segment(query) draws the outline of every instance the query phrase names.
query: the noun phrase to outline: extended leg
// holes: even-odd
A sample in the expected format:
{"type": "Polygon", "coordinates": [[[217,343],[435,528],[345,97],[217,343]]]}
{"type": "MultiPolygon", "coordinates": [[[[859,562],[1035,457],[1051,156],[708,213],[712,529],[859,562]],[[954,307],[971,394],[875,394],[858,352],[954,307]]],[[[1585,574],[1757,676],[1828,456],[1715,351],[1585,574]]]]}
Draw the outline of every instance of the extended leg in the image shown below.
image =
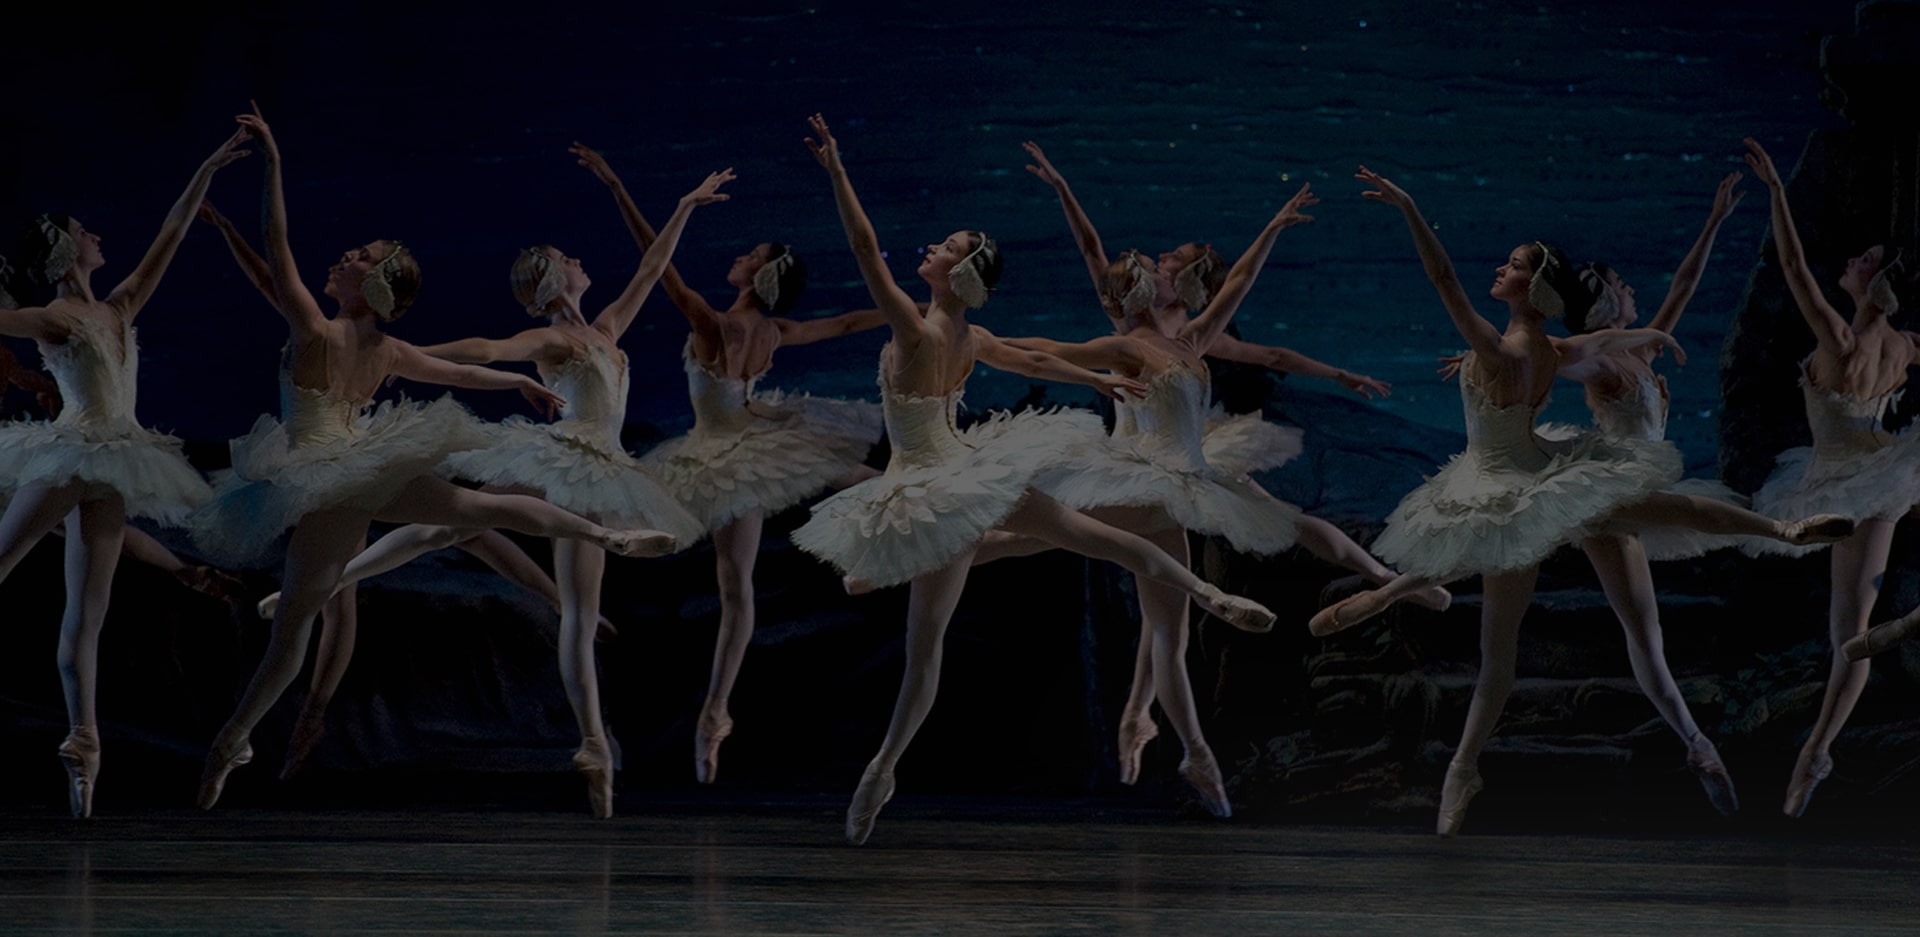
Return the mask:
{"type": "Polygon", "coordinates": [[[1626,532],[1661,526],[1681,527],[1712,534],[1754,536],[1797,544],[1832,542],[1850,535],[1856,526],[1850,519],[1837,515],[1817,515],[1792,521],[1780,521],[1723,501],[1704,497],[1661,492],[1619,510],[1608,518],[1608,528],[1626,532]]]}
{"type": "Polygon", "coordinates": [[[83,486],[76,484],[64,486],[29,485],[17,491],[7,503],[4,514],[0,514],[0,582],[4,582],[21,559],[80,502],[83,486]]]}
{"type": "MultiPolygon", "coordinates": [[[[459,544],[482,533],[480,529],[421,524],[408,524],[396,528],[356,554],[346,565],[337,588],[342,590],[362,580],[393,570],[427,553],[459,544]]],[[[257,608],[262,618],[272,618],[280,598],[280,593],[274,593],[261,600],[257,608]]]]}
{"type": "MultiPolygon", "coordinates": [[[[1304,515],[1298,521],[1298,541],[1300,546],[1323,561],[1358,573],[1377,586],[1383,586],[1393,582],[1398,576],[1334,525],[1320,518],[1304,515]]],[[[1451,606],[1451,594],[1440,585],[1426,585],[1409,593],[1405,600],[1436,611],[1444,611],[1451,606]]]]}
{"type": "Polygon", "coordinates": [[[532,496],[471,491],[428,475],[410,481],[400,494],[376,514],[380,519],[403,523],[437,524],[466,528],[503,528],[531,535],[579,541],[626,556],[653,556],[673,550],[675,538],[662,532],[646,530],[613,531],[532,496]]]}

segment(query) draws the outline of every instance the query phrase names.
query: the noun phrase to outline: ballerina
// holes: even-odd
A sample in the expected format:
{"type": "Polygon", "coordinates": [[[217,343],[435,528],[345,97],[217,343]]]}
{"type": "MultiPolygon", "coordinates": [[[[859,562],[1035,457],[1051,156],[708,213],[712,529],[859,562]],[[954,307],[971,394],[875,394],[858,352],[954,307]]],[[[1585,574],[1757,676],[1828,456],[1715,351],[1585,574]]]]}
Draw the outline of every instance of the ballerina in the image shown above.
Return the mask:
{"type": "Polygon", "coordinates": [[[101,757],[96,705],[99,639],[130,515],[178,526],[210,493],[205,481],[183,456],[181,440],[141,427],[135,416],[138,352],[134,323],[169,266],[216,171],[247,154],[248,131],[242,127],[200,164],[134,271],[104,296],[94,294],[91,275],[103,266],[102,238],[66,215],[42,215],[30,224],[21,266],[34,285],[54,295],[47,304],[0,309],[0,335],[34,340],[65,404],[51,420],[0,424],[0,494],[8,498],[0,523],[0,582],[6,579],[30,549],[64,519],[67,541],[65,566],[68,593],[56,656],[71,730],[57,750],[68,775],[69,806],[74,818],[90,817],[101,757]]]}
{"type": "MultiPolygon", "coordinates": [[[[755,384],[770,370],[775,351],[875,329],[884,322],[877,308],[802,321],[788,317],[806,283],[806,268],[788,245],[768,242],[736,258],[725,279],[736,294],[727,309],[717,311],[668,264],[661,283],[691,327],[683,358],[696,420],[691,433],[664,442],[645,453],[642,463],[662,477],[713,538],[721,615],[707,691],[696,722],[694,745],[695,780],[711,784],[717,779],[719,747],[734,729],[727,705],[755,627],[753,573],[766,518],[831,488],[838,491],[878,473],[863,463],[882,432],[879,407],[870,403],[756,391],[755,384]]],[[[657,236],[601,153],[576,143],[570,152],[613,192],[630,230],[644,250],[657,236]]]]}
{"type": "Polygon", "coordinates": [[[893,338],[881,353],[879,378],[892,455],[885,474],[850,487],[815,506],[811,520],[793,533],[796,545],[834,564],[853,585],[878,588],[910,581],[906,643],[908,660],[899,698],[880,750],[864,771],[846,817],[848,841],[863,844],[894,789],[894,767],[928,712],[937,688],[944,630],[961,595],[974,551],[988,532],[999,527],[1098,558],[1116,561],[1138,575],[1174,585],[1225,620],[1247,630],[1269,630],[1273,614],[1250,600],[1226,595],[1144,540],[1081,515],[1029,487],[1037,473],[1071,454],[1061,441],[1099,434],[1091,414],[1025,414],[997,419],[961,434],[953,428],[954,412],[974,361],[1032,376],[1084,384],[1111,395],[1144,389],[1135,381],[1088,371],[1043,354],[1013,349],[984,329],[967,323],[967,310],[984,304],[1000,273],[998,246],[981,231],[959,231],[929,246],[917,271],[932,293],[924,311],[893,280],[823,117],[810,117],[809,149],[831,179],[838,212],[869,292],[886,318],[893,338]]]}
{"type": "MultiPolygon", "coordinates": [[[[1562,352],[1544,330],[1545,320],[1584,300],[1576,275],[1558,251],[1538,242],[1516,247],[1498,270],[1489,295],[1508,304],[1509,323],[1503,332],[1476,313],[1440,241],[1405,190],[1362,166],[1355,178],[1374,186],[1363,196],[1396,207],[1406,219],[1425,269],[1453,323],[1471,348],[1459,365],[1469,447],[1395,507],[1373,549],[1404,572],[1391,583],[1325,608],[1308,623],[1313,634],[1326,635],[1351,627],[1421,588],[1479,573],[1483,578],[1480,671],[1459,745],[1446,773],[1435,831],[1446,837],[1458,833],[1469,801],[1483,786],[1476,764],[1514,684],[1518,628],[1530,603],[1541,559],[1558,547],[1600,533],[1679,523],[1718,533],[1750,533],[1801,542],[1833,534],[1831,517],[1767,527],[1766,531],[1719,528],[1726,519],[1706,500],[1663,493],[1682,474],[1678,451],[1668,444],[1592,431],[1561,439],[1546,439],[1534,433],[1534,422],[1562,362],[1562,352]]],[[[1667,332],[1645,330],[1652,334],[1587,342],[1591,353],[1651,339],[1679,351],[1667,332]]]]}
{"type": "Polygon", "coordinates": [[[1883,243],[1848,261],[1838,283],[1856,307],[1850,322],[1829,304],[1810,270],[1791,213],[1784,184],[1765,148],[1749,137],[1745,159],[1758,178],[1769,187],[1773,236],[1786,285],[1815,339],[1814,351],[1801,363],[1801,385],[1813,445],[1781,452],[1771,475],[1754,496],[1755,509],[1775,516],[1820,510],[1848,513],[1858,519],[1854,534],[1832,546],[1828,629],[1833,649],[1821,710],[1796,760],[1783,805],[1786,816],[1801,817],[1818,785],[1832,772],[1831,744],[1843,729],[1870,675],[1862,653],[1898,633],[1895,629],[1862,638],[1885,572],[1895,523],[1920,500],[1920,433],[1889,434],[1881,423],[1907,379],[1907,369],[1920,361],[1920,334],[1894,329],[1887,319],[1900,307],[1894,283],[1907,276],[1904,258],[1883,243]],[[1846,652],[1849,639],[1857,639],[1853,655],[1846,652]]]}
{"type": "MultiPolygon", "coordinates": [[[[1301,512],[1253,483],[1239,466],[1224,469],[1210,464],[1204,435],[1210,406],[1210,384],[1203,356],[1237,311],[1282,229],[1313,220],[1300,210],[1318,203],[1306,185],[1278,212],[1234,266],[1204,310],[1170,339],[1138,313],[1170,284],[1138,252],[1126,252],[1110,266],[1102,294],[1103,304],[1124,309],[1135,326],[1125,333],[1073,344],[1035,338],[1010,339],[1010,346],[1044,352],[1081,367],[1111,371],[1146,385],[1146,398],[1125,404],[1132,433],[1102,438],[1093,455],[1044,472],[1031,483],[1038,490],[1105,523],[1140,534],[1173,559],[1186,561],[1188,531],[1223,537],[1237,550],[1258,555],[1274,554],[1295,542],[1301,512]]],[[[1139,579],[1143,627],[1141,651],[1148,658],[1134,695],[1159,699],[1185,751],[1180,771],[1216,817],[1232,815],[1216,759],[1203,736],[1185,664],[1187,597],[1177,588],[1139,579]]],[[[1122,723],[1122,782],[1134,783],[1142,738],[1122,723]]],[[[975,554],[975,564],[1015,552],[1001,537],[975,554]]],[[[1152,726],[1144,709],[1127,713],[1152,726]]]]}
{"type": "MultiPolygon", "coordinates": [[[[1031,160],[1025,169],[1054,189],[1113,331],[1124,336],[1144,324],[1154,327],[1166,338],[1176,339],[1190,326],[1190,314],[1205,309],[1222,288],[1228,268],[1213,247],[1193,241],[1157,256],[1153,272],[1157,279],[1150,302],[1136,302],[1130,307],[1107,295],[1111,266],[1098,231],[1063,176],[1036,143],[1022,144],[1031,160]]],[[[1150,637],[1159,631],[1147,616],[1161,609],[1177,609],[1184,635],[1188,603],[1155,583],[1137,583],[1142,609],[1142,630],[1130,692],[1119,723],[1118,746],[1121,783],[1136,782],[1145,745],[1159,734],[1150,711],[1156,692],[1150,637]]],[[[1247,473],[1276,468],[1300,454],[1302,431],[1271,424],[1258,412],[1210,419],[1203,436],[1206,459],[1215,467],[1247,473]]],[[[1365,399],[1390,395],[1388,383],[1330,365],[1290,349],[1248,342],[1220,333],[1206,347],[1204,355],[1334,382],[1365,399]]],[[[1297,544],[1322,561],[1349,570],[1377,586],[1393,581],[1394,573],[1332,523],[1295,509],[1294,534],[1279,549],[1297,544]]],[[[1114,438],[1135,436],[1134,407],[1123,399],[1115,405],[1114,438]]],[[[1414,594],[1411,601],[1435,611],[1446,611],[1452,595],[1435,585],[1414,594]]],[[[1155,543],[1184,562],[1189,558],[1186,538],[1168,535],[1155,543]]],[[[1033,549],[1001,538],[987,552],[996,555],[1033,549]]]]}
{"type": "Polygon", "coordinates": [[[566,404],[561,397],[525,376],[443,361],[382,333],[377,326],[402,314],[417,294],[420,272],[410,253],[395,241],[376,241],[349,251],[330,269],[325,292],[337,301],[340,311],[329,319],[302,283],[289,245],[280,155],[270,129],[257,109],[236,119],[259,140],[266,157],[266,243],[277,308],[291,328],[280,375],[284,424],[263,416],[249,435],[233,442],[234,469],[191,521],[198,542],[240,558],[258,555],[291,528],[273,636],[234,713],[212,743],[196,800],[204,810],[216,804],[229,773],[253,758],[247,736],[297,675],[303,662],[313,619],[330,601],[345,564],[363,545],[369,521],[505,528],[533,535],[582,541],[626,555],[651,555],[673,547],[672,535],[653,530],[613,530],[529,496],[492,494],[461,489],[432,475],[435,468],[450,453],[485,446],[486,440],[463,409],[446,397],[431,404],[384,405],[372,414],[362,414],[373,393],[389,376],[482,389],[513,389],[549,412],[566,404]]]}

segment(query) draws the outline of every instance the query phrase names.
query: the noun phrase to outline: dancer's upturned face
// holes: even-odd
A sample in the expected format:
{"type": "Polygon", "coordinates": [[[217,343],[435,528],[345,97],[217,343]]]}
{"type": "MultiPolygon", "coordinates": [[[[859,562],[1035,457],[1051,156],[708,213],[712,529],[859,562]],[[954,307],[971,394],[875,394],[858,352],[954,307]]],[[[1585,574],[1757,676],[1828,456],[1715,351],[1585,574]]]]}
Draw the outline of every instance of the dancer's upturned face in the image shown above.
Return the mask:
{"type": "Polygon", "coordinates": [[[918,266],[917,273],[929,283],[946,284],[949,272],[973,250],[972,234],[963,230],[955,232],[942,241],[927,245],[922,262],[918,266]]]}
{"type": "Polygon", "coordinates": [[[1868,286],[1880,270],[1884,261],[1885,249],[1883,245],[1877,245],[1860,255],[1848,260],[1838,284],[1843,290],[1856,297],[1865,295],[1868,286]]]}
{"type": "Polygon", "coordinates": [[[561,268],[565,277],[565,290],[567,295],[576,298],[582,295],[591,284],[591,279],[585,272],[579,259],[573,258],[556,248],[548,247],[546,251],[555,264],[561,268]]]}
{"type": "Polygon", "coordinates": [[[77,219],[69,219],[67,232],[76,244],[77,252],[74,267],[82,271],[90,271],[104,265],[104,256],[101,248],[102,238],[84,227],[77,219]]]}
{"type": "Polygon", "coordinates": [[[1503,301],[1522,300],[1526,298],[1531,279],[1535,271],[1531,257],[1532,245],[1520,245],[1511,252],[1506,263],[1495,269],[1496,276],[1489,293],[1492,298],[1503,301]]]}
{"type": "Polygon", "coordinates": [[[1207,248],[1196,242],[1189,242],[1158,256],[1156,266],[1158,272],[1166,278],[1169,289],[1169,296],[1173,295],[1172,284],[1181,271],[1204,255],[1207,248]]]}
{"type": "Polygon", "coordinates": [[[394,248],[387,241],[376,241],[348,251],[328,270],[328,277],[323,293],[345,305],[360,298],[362,281],[373,266],[386,257],[394,248]]]}
{"type": "Polygon", "coordinates": [[[755,274],[768,263],[774,247],[769,243],[761,243],[746,253],[735,257],[726,278],[728,283],[736,288],[746,288],[752,285],[755,274]]]}

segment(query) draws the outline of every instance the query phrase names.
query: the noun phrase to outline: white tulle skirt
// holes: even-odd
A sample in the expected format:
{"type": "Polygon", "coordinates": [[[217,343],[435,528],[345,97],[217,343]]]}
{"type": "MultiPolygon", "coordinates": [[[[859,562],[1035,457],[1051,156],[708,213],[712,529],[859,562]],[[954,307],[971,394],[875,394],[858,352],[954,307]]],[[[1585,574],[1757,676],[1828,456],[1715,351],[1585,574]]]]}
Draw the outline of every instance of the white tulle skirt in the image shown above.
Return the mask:
{"type": "Polygon", "coordinates": [[[664,442],[642,455],[640,463],[655,475],[708,534],[751,512],[771,514],[787,509],[823,491],[861,465],[883,433],[882,409],[875,403],[762,392],[750,400],[751,423],[739,431],[721,432],[700,429],[664,442]]]}
{"type": "Polygon", "coordinates": [[[886,472],[829,497],[813,507],[811,519],[792,534],[795,545],[835,566],[844,575],[880,587],[895,585],[944,567],[979,541],[1019,506],[1036,475],[1054,465],[1081,455],[1090,441],[1106,435],[1098,417],[1084,410],[999,414],[959,434],[959,444],[948,458],[929,464],[897,449],[886,472]]]}
{"type": "MultiPolygon", "coordinates": [[[[1843,458],[1824,458],[1811,447],[1798,447],[1779,454],[1770,477],[1753,496],[1753,509],[1776,519],[1791,520],[1821,513],[1841,514],[1859,521],[1900,518],[1920,501],[1920,432],[1910,430],[1894,438],[1889,445],[1871,452],[1847,455],[1843,458]]],[[[1803,555],[1825,548],[1831,544],[1796,546],[1767,539],[1744,546],[1746,552],[1756,555],[1803,555]]]]}
{"type": "Polygon", "coordinates": [[[443,464],[444,473],[481,484],[529,489],[553,504],[604,525],[619,528],[651,528],[673,534],[683,548],[705,535],[705,528],[679,504],[667,487],[629,454],[607,444],[593,428],[565,423],[541,424],[517,415],[480,428],[489,443],[483,448],[454,452],[443,464]]]}
{"type": "Polygon", "coordinates": [[[1594,429],[1541,435],[1538,442],[1550,460],[1537,471],[1526,471],[1471,448],[1455,457],[1396,507],[1371,552],[1401,572],[1442,582],[1470,575],[1519,570],[1539,562],[1555,549],[1599,531],[1610,514],[1674,484],[1683,470],[1679,454],[1671,444],[1607,437],[1594,429]]]}
{"type": "Polygon", "coordinates": [[[116,492],[123,498],[128,516],[143,517],[177,527],[211,495],[206,479],[184,458],[181,440],[134,425],[110,429],[66,425],[44,421],[22,421],[0,424],[0,491],[8,496],[31,485],[62,486],[76,482],[116,492]]]}
{"type": "Polygon", "coordinates": [[[432,402],[387,402],[357,418],[352,435],[325,443],[292,448],[280,421],[263,415],[248,434],[230,442],[234,469],[218,478],[211,499],[188,519],[196,546],[216,561],[236,566],[257,564],[277,538],[306,515],[324,509],[351,508],[372,513],[387,505],[414,479],[431,474],[453,452],[484,446],[489,441],[472,415],[448,396],[432,402]]]}

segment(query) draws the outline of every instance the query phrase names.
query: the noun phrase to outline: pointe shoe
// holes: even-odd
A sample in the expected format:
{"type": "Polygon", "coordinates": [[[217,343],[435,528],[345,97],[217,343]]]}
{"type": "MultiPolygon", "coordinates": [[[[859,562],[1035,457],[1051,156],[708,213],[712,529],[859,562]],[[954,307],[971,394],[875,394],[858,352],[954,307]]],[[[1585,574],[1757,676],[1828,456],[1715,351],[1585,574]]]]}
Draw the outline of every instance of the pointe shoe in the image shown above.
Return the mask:
{"type": "Polygon", "coordinates": [[[1463,823],[1467,806],[1476,794],[1483,790],[1484,784],[1476,765],[1451,762],[1448,768],[1443,785],[1441,800],[1436,826],[1436,833],[1443,837],[1452,837],[1457,835],[1463,823]]]}
{"type": "Polygon", "coordinates": [[[266,620],[272,620],[276,615],[281,596],[280,592],[276,591],[260,600],[255,607],[259,618],[266,620]]]}
{"type": "Polygon", "coordinates": [[[217,568],[204,565],[186,565],[172,573],[178,582],[195,591],[220,601],[235,602],[245,589],[244,583],[233,575],[217,568]]]}
{"type": "Polygon", "coordinates": [[[601,547],[620,556],[639,558],[655,557],[673,553],[677,548],[677,538],[666,532],[648,529],[636,529],[620,531],[609,531],[601,537],[601,547]]]}
{"type": "Polygon", "coordinates": [[[1438,613],[1444,613],[1450,608],[1453,598],[1452,594],[1442,586],[1434,585],[1413,592],[1404,600],[1408,603],[1419,606],[1438,613]]]}
{"type": "Polygon", "coordinates": [[[249,743],[243,740],[239,749],[229,754],[222,754],[217,746],[210,750],[203,769],[196,800],[198,807],[203,810],[211,810],[222,794],[227,777],[235,769],[250,762],[254,755],[249,743]]]}
{"type": "Polygon", "coordinates": [[[869,837],[879,814],[895,793],[895,780],[892,772],[877,770],[871,763],[863,773],[848,809],[844,834],[851,845],[862,845],[869,837]]]}
{"type": "Polygon", "coordinates": [[[1335,604],[1322,609],[1311,618],[1308,624],[1310,633],[1318,637],[1327,637],[1345,630],[1381,613],[1393,603],[1379,600],[1377,589],[1353,595],[1335,604]]]}
{"type": "Polygon", "coordinates": [[[1227,594],[1211,583],[1202,583],[1194,595],[1195,601],[1206,611],[1237,629],[1253,633],[1266,633],[1272,629],[1276,616],[1264,606],[1247,598],[1227,594]]]}
{"type": "Polygon", "coordinates": [[[1854,533],[1856,525],[1854,520],[1842,515],[1828,513],[1814,515],[1789,522],[1779,523],[1779,538],[1787,543],[1800,546],[1833,542],[1846,539],[1854,533]]]}
{"type": "Polygon", "coordinates": [[[1737,794],[1729,773],[1714,748],[1709,744],[1705,749],[1690,749],[1686,759],[1686,765],[1697,777],[1714,809],[1723,816],[1732,816],[1739,810],[1739,803],[1737,794]]]}
{"type": "Polygon", "coordinates": [[[1158,728],[1150,714],[1123,717],[1118,730],[1119,781],[1126,786],[1136,784],[1140,770],[1142,754],[1145,746],[1158,735],[1158,728]]]}
{"type": "Polygon", "coordinates": [[[1891,649],[1909,639],[1916,630],[1920,630],[1920,613],[1910,613],[1905,617],[1877,625],[1860,634],[1846,640],[1841,646],[1842,654],[1850,661],[1859,661],[1891,649]]]}
{"type": "Polygon", "coordinates": [[[1179,767],[1179,771],[1199,795],[1202,804],[1209,813],[1217,818],[1230,818],[1232,813],[1230,803],[1217,762],[1210,750],[1202,747],[1195,751],[1190,751],[1179,767]]]}
{"type": "Polygon", "coordinates": [[[1803,815],[1815,790],[1833,771],[1833,760],[1829,754],[1822,752],[1809,752],[1803,751],[1796,763],[1782,809],[1785,815],[1796,819],[1803,815]]]}
{"type": "Polygon", "coordinates": [[[74,818],[81,819],[89,818],[91,814],[91,803],[100,761],[100,745],[97,728],[93,726],[75,726],[58,748],[58,753],[66,768],[69,778],[70,809],[74,818]]]}
{"type": "Polygon", "coordinates": [[[581,747],[572,757],[572,762],[585,778],[588,785],[588,795],[592,814],[599,819],[611,818],[613,811],[613,768],[611,752],[605,736],[592,736],[583,739],[581,747]]]}
{"type": "Polygon", "coordinates": [[[292,780],[326,734],[324,708],[316,710],[303,707],[290,736],[286,757],[278,777],[282,781],[292,780]]]}
{"type": "Polygon", "coordinates": [[[850,596],[863,595],[875,591],[875,587],[870,581],[849,576],[845,576],[842,580],[844,590],[850,596]]]}
{"type": "Polygon", "coordinates": [[[732,732],[733,722],[729,716],[722,716],[715,720],[710,720],[704,715],[696,722],[695,749],[695,773],[697,783],[712,784],[717,780],[718,752],[721,744],[732,732]]]}

